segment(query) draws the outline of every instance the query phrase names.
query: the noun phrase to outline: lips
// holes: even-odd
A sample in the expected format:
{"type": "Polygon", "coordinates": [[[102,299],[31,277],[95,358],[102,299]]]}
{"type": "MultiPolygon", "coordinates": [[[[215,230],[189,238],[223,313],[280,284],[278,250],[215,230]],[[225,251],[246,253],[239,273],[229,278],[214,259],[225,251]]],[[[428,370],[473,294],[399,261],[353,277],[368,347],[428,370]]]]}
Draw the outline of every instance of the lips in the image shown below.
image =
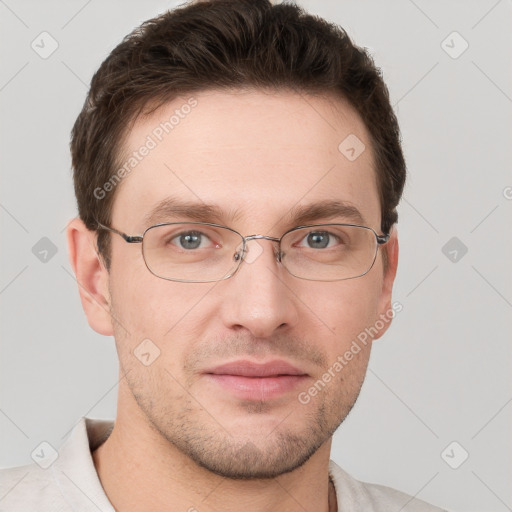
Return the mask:
{"type": "Polygon", "coordinates": [[[299,376],[300,375],[307,375],[306,373],[283,360],[275,360],[264,364],[260,364],[245,360],[242,360],[224,364],[208,370],[205,373],[217,375],[232,375],[246,377],[257,377],[261,378],[268,377],[275,377],[289,375],[299,376]]]}
{"type": "Polygon", "coordinates": [[[204,372],[210,382],[228,392],[232,396],[245,401],[268,401],[296,390],[299,385],[303,386],[308,374],[283,360],[276,360],[261,364],[256,363],[246,360],[241,360],[228,363],[209,369],[204,372]]]}

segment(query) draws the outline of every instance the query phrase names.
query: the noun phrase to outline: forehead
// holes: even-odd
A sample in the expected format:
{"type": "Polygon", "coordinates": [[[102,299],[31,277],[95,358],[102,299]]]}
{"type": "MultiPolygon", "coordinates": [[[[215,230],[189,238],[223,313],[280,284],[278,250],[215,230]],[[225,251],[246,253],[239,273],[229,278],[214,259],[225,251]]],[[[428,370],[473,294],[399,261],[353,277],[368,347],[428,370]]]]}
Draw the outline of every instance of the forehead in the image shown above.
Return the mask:
{"type": "Polygon", "coordinates": [[[287,219],[290,213],[321,201],[336,201],[359,211],[363,220],[377,227],[380,217],[379,204],[372,153],[368,132],[358,114],[342,99],[320,97],[290,92],[266,92],[258,90],[232,91],[206,91],[176,99],[164,105],[150,115],[138,119],[124,141],[121,161],[133,163],[118,187],[113,209],[113,222],[130,229],[146,228],[152,211],[170,197],[187,205],[203,204],[206,213],[215,211],[208,206],[216,206],[217,222],[224,215],[233,222],[275,224],[276,219],[287,219]]]}

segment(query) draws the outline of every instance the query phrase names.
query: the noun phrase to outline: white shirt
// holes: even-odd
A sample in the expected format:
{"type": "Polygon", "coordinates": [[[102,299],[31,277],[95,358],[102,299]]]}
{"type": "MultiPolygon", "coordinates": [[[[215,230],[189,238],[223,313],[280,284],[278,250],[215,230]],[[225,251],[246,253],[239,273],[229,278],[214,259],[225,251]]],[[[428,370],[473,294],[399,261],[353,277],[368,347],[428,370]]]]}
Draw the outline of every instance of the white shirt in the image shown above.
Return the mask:
{"type": "MultiPolygon", "coordinates": [[[[56,453],[48,446],[43,445],[33,456],[38,461],[28,465],[10,468],[0,469],[0,512],[115,512],[102,486],[95,468],[91,453],[108,438],[114,425],[113,421],[82,417],[68,438],[56,453]],[[50,465],[50,461],[58,454],[56,460],[50,465]]],[[[439,512],[443,510],[391,488],[357,481],[340,468],[337,464],[330,460],[329,473],[335,485],[339,512],[439,512]]]]}

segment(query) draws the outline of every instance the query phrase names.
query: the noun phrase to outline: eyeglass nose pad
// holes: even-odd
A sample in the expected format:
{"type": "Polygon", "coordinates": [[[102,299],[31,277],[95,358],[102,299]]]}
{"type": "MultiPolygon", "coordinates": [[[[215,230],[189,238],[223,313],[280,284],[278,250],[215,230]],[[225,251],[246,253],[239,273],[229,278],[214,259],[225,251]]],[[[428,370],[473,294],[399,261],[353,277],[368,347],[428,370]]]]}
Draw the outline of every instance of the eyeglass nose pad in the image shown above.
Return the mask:
{"type": "Polygon", "coordinates": [[[233,258],[234,262],[238,262],[244,258],[247,251],[246,247],[245,247],[244,243],[240,243],[240,245],[236,247],[235,253],[233,254],[233,258]]]}
{"type": "MultiPolygon", "coordinates": [[[[233,261],[237,262],[244,259],[248,252],[247,245],[242,243],[237,248],[233,256],[233,261]]],[[[279,263],[281,263],[283,258],[285,254],[277,249],[274,250],[274,255],[279,263]]]]}

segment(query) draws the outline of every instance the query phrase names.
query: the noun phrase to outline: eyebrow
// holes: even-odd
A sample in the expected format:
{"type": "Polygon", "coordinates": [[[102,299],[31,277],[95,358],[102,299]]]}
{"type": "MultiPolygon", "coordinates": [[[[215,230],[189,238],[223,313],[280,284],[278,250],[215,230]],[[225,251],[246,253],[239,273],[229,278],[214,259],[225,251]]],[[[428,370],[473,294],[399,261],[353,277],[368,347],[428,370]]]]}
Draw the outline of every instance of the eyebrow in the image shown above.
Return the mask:
{"type": "Polygon", "coordinates": [[[312,221],[340,218],[345,221],[349,221],[359,224],[365,224],[365,219],[359,210],[352,204],[339,200],[324,200],[308,205],[299,205],[291,209],[289,215],[290,221],[298,225],[306,224],[312,221]]]}
{"type": "MultiPolygon", "coordinates": [[[[174,197],[168,197],[160,202],[143,217],[144,226],[149,226],[178,218],[191,221],[206,222],[222,224],[226,222],[239,220],[242,212],[233,209],[225,211],[217,205],[198,202],[184,201],[174,197]]],[[[301,225],[320,220],[331,220],[336,218],[358,224],[365,224],[364,218],[360,211],[352,204],[339,200],[325,200],[306,205],[295,205],[281,220],[287,222],[291,225],[301,225]]]]}
{"type": "Polygon", "coordinates": [[[193,221],[217,223],[221,223],[225,220],[235,221],[239,216],[239,212],[234,210],[226,212],[216,205],[199,202],[186,201],[173,197],[169,197],[159,202],[150,212],[144,216],[143,221],[146,226],[152,225],[156,223],[165,222],[172,218],[181,218],[193,221]]]}

